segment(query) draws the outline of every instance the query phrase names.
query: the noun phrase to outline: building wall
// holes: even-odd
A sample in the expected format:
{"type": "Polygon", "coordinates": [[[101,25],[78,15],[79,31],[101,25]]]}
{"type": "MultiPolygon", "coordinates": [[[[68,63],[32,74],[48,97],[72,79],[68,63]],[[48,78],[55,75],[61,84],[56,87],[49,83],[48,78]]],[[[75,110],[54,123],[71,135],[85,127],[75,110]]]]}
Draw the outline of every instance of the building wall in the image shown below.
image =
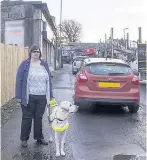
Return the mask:
{"type": "MultiPolygon", "coordinates": [[[[50,26],[47,24],[46,26],[46,30],[48,34],[47,35],[48,40],[52,41],[52,40],[54,36],[53,31],[52,31],[50,26]]],[[[42,15],[42,20],[45,21],[46,21],[46,20],[43,14],[42,15]]]]}
{"type": "Polygon", "coordinates": [[[44,37],[43,36],[43,21],[47,21],[43,15],[42,11],[38,8],[36,7],[32,4],[27,1],[2,1],[1,4],[1,32],[1,43],[6,43],[6,41],[10,44],[17,44],[24,47],[29,47],[33,44],[37,44],[40,46],[43,56],[43,57],[46,61],[47,59],[49,64],[53,65],[52,67],[54,67],[54,60],[53,61],[54,55],[54,49],[51,45],[51,41],[54,35],[53,32],[50,27],[48,23],[47,28],[48,41],[47,42],[43,41],[44,37]],[[12,34],[12,36],[8,36],[9,32],[14,32],[15,36],[14,35],[14,39],[12,34]],[[17,26],[17,23],[22,23],[22,25],[17,26]],[[5,40],[5,33],[7,38],[5,40]],[[18,34],[21,32],[23,34],[18,34]],[[7,27],[4,25],[7,24],[7,27]]]}
{"type": "Polygon", "coordinates": [[[51,65],[54,69],[54,63],[55,53],[55,49],[51,42],[44,40],[43,41],[43,45],[42,58],[46,61],[47,61],[50,67],[51,65]]]}
{"type": "Polygon", "coordinates": [[[44,39],[43,41],[43,46],[42,55],[42,59],[46,60],[47,62],[47,43],[44,39]]]}
{"type": "MultiPolygon", "coordinates": [[[[9,23],[13,21],[14,25],[16,21],[16,25],[18,22],[19,21],[24,21],[24,25],[22,26],[24,30],[24,36],[17,36],[18,39],[24,39],[24,44],[22,44],[20,45],[26,47],[26,46],[30,47],[30,46],[33,42],[33,35],[32,37],[33,29],[33,13],[34,9],[32,4],[27,3],[18,1],[15,2],[11,1],[2,1],[1,4],[1,24],[2,22],[1,29],[2,29],[1,36],[1,41],[2,43],[6,43],[5,38],[5,32],[7,31],[5,25],[7,22],[9,23]]],[[[14,32],[15,35],[18,33],[14,32]]],[[[15,40],[14,43],[15,45],[15,40]]]]}
{"type": "Polygon", "coordinates": [[[40,9],[35,7],[34,8],[33,19],[34,19],[33,34],[34,35],[33,38],[33,42],[34,44],[38,44],[40,46],[41,50],[42,52],[43,50],[43,46],[42,37],[43,39],[42,34],[43,29],[42,18],[42,13],[40,9]]]}
{"type": "Polygon", "coordinates": [[[51,66],[55,67],[54,66],[54,62],[55,54],[55,49],[53,45],[51,47],[51,66]]]}
{"type": "Polygon", "coordinates": [[[36,8],[30,3],[25,2],[21,2],[17,1],[17,2],[6,1],[2,1],[1,13],[1,24],[2,22],[1,29],[2,29],[1,36],[1,42],[4,43],[5,43],[5,32],[7,28],[5,28],[5,24],[6,22],[15,21],[12,23],[19,23],[16,21],[24,21],[24,37],[17,37],[21,39],[23,38],[24,40],[24,45],[21,46],[28,47],[26,46],[30,47],[33,44],[39,44],[42,49],[42,43],[41,18],[41,10],[36,8]]]}
{"type": "Polygon", "coordinates": [[[20,2],[16,5],[16,3],[13,3],[13,6],[11,2],[6,1],[2,1],[1,4],[1,42],[4,43],[5,41],[5,21],[19,20],[23,20],[25,18],[26,6],[20,2]]]}

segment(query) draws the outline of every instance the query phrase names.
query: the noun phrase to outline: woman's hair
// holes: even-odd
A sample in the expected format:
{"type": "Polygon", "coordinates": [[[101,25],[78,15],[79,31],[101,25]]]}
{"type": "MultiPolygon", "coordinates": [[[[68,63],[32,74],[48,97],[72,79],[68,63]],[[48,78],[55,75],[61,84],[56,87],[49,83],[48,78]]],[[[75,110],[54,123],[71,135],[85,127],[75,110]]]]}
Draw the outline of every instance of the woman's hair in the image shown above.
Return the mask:
{"type": "Polygon", "coordinates": [[[33,44],[29,49],[28,55],[30,59],[31,57],[31,53],[35,50],[39,50],[40,54],[39,58],[41,58],[41,51],[39,46],[35,44],[33,44]]]}

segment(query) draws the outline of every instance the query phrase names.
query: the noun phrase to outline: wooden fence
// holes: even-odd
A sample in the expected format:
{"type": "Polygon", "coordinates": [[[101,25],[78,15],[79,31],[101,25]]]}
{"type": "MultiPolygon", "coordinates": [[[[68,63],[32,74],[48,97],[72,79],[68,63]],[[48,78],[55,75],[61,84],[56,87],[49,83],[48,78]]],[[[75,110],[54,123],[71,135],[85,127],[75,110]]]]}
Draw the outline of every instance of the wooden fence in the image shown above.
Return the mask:
{"type": "Polygon", "coordinates": [[[0,95],[1,93],[0,100],[0,106],[2,106],[10,100],[15,97],[15,87],[16,75],[17,69],[22,60],[24,60],[26,58],[28,51],[27,49],[20,47],[11,45],[1,44],[0,45],[0,62],[1,82],[1,86],[0,95]]]}

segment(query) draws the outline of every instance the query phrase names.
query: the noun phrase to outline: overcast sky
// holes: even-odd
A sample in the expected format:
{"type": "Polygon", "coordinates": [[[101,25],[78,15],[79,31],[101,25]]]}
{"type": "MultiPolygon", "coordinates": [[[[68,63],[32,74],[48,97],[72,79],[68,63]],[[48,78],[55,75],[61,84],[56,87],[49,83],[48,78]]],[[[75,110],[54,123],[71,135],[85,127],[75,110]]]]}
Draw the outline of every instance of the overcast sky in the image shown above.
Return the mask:
{"type": "MultiPolygon", "coordinates": [[[[138,27],[141,26],[142,28],[142,35],[143,41],[147,41],[147,0],[63,0],[63,20],[66,19],[73,19],[81,23],[83,27],[83,34],[82,41],[87,42],[98,42],[99,39],[104,39],[104,36],[106,32],[109,37],[110,35],[110,28],[114,26],[114,38],[119,38],[123,37],[123,28],[129,28],[128,32],[130,33],[130,39],[137,40],[138,36],[138,27]]],[[[56,23],[59,24],[60,12],[60,0],[44,0],[42,1],[47,2],[48,6],[49,9],[51,14],[56,17],[56,23]]]]}

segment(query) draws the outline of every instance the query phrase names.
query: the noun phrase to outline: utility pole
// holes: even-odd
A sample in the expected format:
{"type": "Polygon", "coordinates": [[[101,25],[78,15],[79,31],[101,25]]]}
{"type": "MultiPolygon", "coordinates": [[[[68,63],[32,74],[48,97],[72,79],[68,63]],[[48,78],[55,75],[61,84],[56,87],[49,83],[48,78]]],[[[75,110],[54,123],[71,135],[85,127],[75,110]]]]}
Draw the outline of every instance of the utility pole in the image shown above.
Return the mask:
{"type": "Polygon", "coordinates": [[[124,28],[123,30],[124,38],[125,48],[126,50],[126,42],[125,35],[125,31],[129,29],[130,28],[124,28]]]}
{"type": "Polygon", "coordinates": [[[114,54],[114,50],[113,39],[113,28],[111,28],[111,49],[112,53],[111,57],[113,58],[114,54]]]}
{"type": "Polygon", "coordinates": [[[100,46],[99,41],[98,40],[97,47],[97,55],[99,58],[99,54],[100,46]]]}
{"type": "Polygon", "coordinates": [[[125,40],[125,29],[123,29],[124,34],[123,32],[124,38],[124,42],[125,40]]]}
{"type": "Polygon", "coordinates": [[[140,27],[138,28],[139,34],[139,43],[142,43],[142,28],[140,27]]]}
{"type": "Polygon", "coordinates": [[[62,16],[62,0],[61,0],[60,9],[60,45],[59,43],[60,47],[60,54],[59,58],[60,56],[59,61],[60,68],[63,68],[62,53],[62,48],[61,37],[62,39],[61,34],[61,30],[62,16]]]}
{"type": "Polygon", "coordinates": [[[101,42],[101,38],[99,42],[100,42],[100,58],[102,55],[102,49],[101,42]]]}
{"type": "Polygon", "coordinates": [[[129,49],[129,33],[127,33],[127,49],[129,49]]]}

